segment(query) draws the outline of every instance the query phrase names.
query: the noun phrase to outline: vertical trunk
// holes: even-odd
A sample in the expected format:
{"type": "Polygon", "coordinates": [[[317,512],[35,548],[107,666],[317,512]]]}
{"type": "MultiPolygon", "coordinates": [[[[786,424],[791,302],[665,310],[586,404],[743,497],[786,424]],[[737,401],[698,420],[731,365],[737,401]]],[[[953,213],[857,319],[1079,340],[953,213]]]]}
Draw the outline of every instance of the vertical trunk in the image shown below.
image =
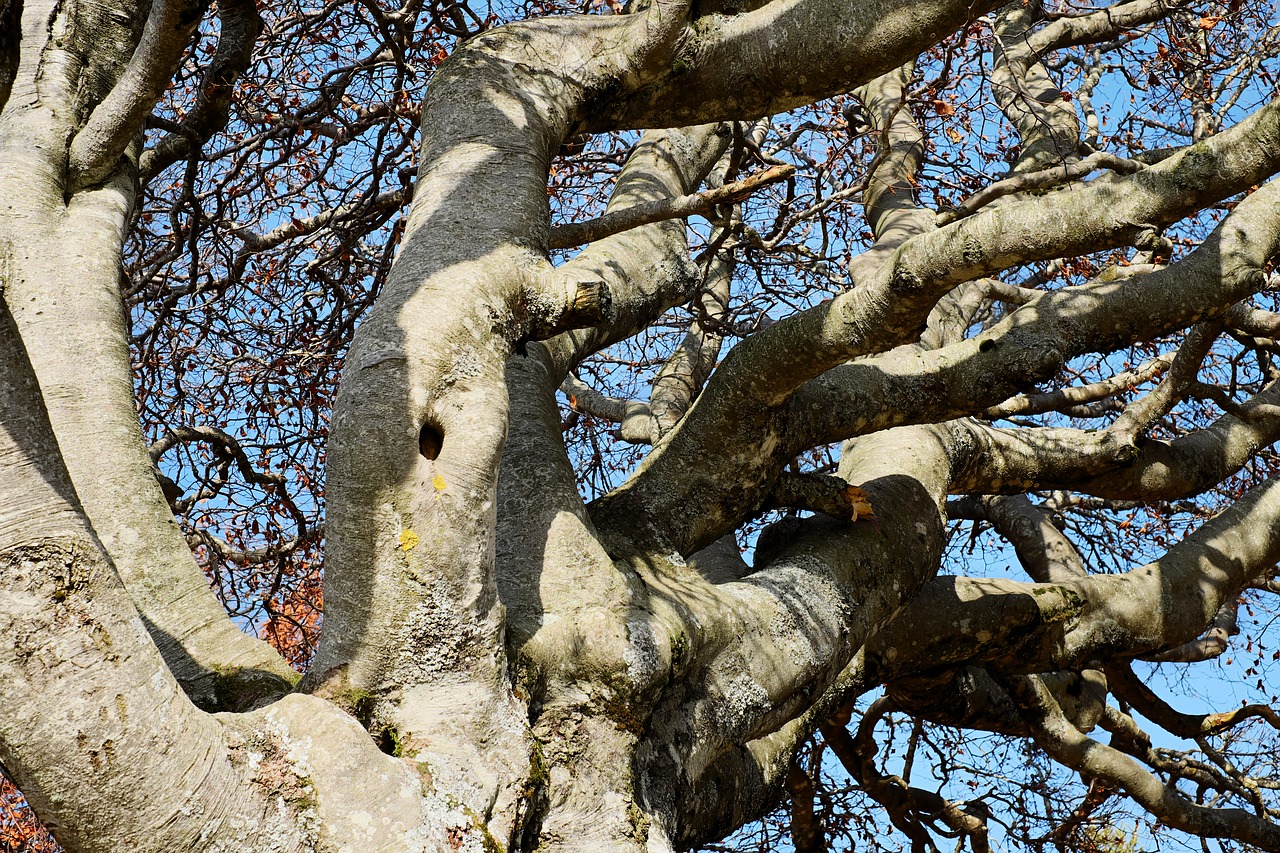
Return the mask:
{"type": "Polygon", "coordinates": [[[198,568],[162,494],[146,450],[136,411],[125,314],[119,290],[122,247],[136,192],[129,162],[120,164],[105,183],[72,193],[66,186],[67,138],[74,130],[78,80],[106,75],[112,68],[85,67],[78,46],[94,39],[121,39],[127,45],[137,34],[111,31],[121,24],[54,11],[54,6],[28,2],[24,13],[21,62],[11,98],[0,116],[0,272],[5,293],[32,360],[65,462],[93,528],[115,563],[163,655],[182,684],[202,706],[241,706],[287,688],[295,676],[268,645],[243,634],[229,619],[198,568]]]}

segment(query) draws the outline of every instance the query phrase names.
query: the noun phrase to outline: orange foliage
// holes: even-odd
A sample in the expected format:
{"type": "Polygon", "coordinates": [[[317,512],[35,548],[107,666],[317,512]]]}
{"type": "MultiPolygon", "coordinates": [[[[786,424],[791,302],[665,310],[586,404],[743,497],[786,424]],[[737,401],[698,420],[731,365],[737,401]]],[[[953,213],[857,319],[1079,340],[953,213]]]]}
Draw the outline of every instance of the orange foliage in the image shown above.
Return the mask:
{"type": "Polygon", "coordinates": [[[28,804],[22,794],[7,776],[0,774],[0,853],[61,853],[62,849],[28,804]]]}

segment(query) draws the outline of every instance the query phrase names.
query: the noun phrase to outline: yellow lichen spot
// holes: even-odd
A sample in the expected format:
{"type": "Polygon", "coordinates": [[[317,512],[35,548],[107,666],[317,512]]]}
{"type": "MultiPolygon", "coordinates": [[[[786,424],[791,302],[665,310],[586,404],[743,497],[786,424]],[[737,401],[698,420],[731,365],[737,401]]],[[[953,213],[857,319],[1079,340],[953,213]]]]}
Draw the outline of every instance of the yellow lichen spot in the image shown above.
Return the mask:
{"type": "Polygon", "coordinates": [[[399,539],[399,543],[402,550],[409,551],[413,549],[419,542],[419,536],[411,529],[406,529],[401,532],[399,539]]]}
{"type": "Polygon", "coordinates": [[[432,484],[437,493],[437,496],[445,490],[447,486],[446,482],[442,476],[437,473],[432,479],[432,484]]]}

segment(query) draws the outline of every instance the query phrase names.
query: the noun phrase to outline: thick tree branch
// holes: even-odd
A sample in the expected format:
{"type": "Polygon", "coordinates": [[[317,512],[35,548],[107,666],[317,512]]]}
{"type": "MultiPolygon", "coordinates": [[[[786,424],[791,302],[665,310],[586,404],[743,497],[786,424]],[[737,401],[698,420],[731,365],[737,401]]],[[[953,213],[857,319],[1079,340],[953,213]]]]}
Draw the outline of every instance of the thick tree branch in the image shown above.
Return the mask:
{"type": "Polygon", "coordinates": [[[562,439],[550,359],[541,344],[531,344],[526,357],[511,357],[507,366],[512,428],[503,452],[498,498],[496,573],[499,593],[507,611],[507,644],[525,674],[523,684],[539,708],[531,720],[547,770],[537,802],[562,804],[533,814],[545,833],[579,839],[583,849],[607,849],[626,819],[618,805],[641,797],[633,766],[616,758],[634,751],[637,732],[620,724],[616,709],[631,708],[639,716],[665,661],[653,657],[650,642],[662,632],[647,610],[641,586],[625,566],[614,564],[587,517],[562,439]],[[600,677],[610,678],[613,714],[595,702],[584,687],[600,677]],[[565,648],[581,649],[584,653],[565,656],[565,648]]]}
{"type": "Polygon", "coordinates": [[[1230,637],[1239,633],[1237,622],[1238,599],[1232,599],[1223,604],[1217,614],[1201,636],[1182,645],[1156,654],[1143,656],[1144,661],[1164,662],[1197,663],[1218,657],[1228,649],[1230,637]]]}
{"type": "Polygon", "coordinates": [[[1000,108],[1016,129],[1020,140],[1018,158],[1012,167],[1013,172],[1036,172],[1054,165],[1073,163],[1078,158],[1079,141],[1079,122],[1074,103],[1062,97],[1062,91],[1027,41],[1030,29],[1045,14],[1041,0],[1033,0],[1027,4],[1011,3],[998,14],[993,28],[995,36],[995,60],[991,74],[992,92],[1000,108]]]}
{"type": "Polygon", "coordinates": [[[1049,512],[1033,503],[1025,495],[973,497],[961,505],[970,511],[958,516],[951,511],[957,502],[948,502],[949,517],[975,518],[989,521],[995,530],[1013,546],[1019,561],[1032,579],[1041,583],[1055,583],[1085,577],[1086,573],[1081,557],[1073,544],[1053,523],[1049,512]]]}
{"type": "Polygon", "coordinates": [[[1275,338],[1280,337],[1280,314],[1261,310],[1242,302],[1232,307],[1224,316],[1224,321],[1229,328],[1257,337],[1268,338],[1275,338]]]}
{"type": "Polygon", "coordinates": [[[561,382],[559,388],[568,398],[570,406],[576,411],[610,422],[620,424],[626,419],[629,409],[633,406],[648,406],[642,403],[609,396],[594,389],[571,374],[561,382]]]}
{"type": "Polygon", "coordinates": [[[287,851],[369,843],[371,825],[389,850],[420,849],[424,838],[448,838],[441,816],[456,806],[422,792],[422,780],[407,764],[379,752],[366,733],[344,712],[310,697],[290,696],[257,713],[211,715],[196,709],[169,672],[78,505],[41,399],[41,392],[4,299],[0,298],[0,601],[0,747],[0,763],[70,853],[151,853],[209,849],[210,840],[242,850],[287,851]]]}
{"type": "MultiPolygon", "coordinates": [[[[1057,371],[1065,359],[1083,351],[1105,351],[1172,330],[1226,308],[1263,287],[1262,269],[1280,247],[1280,221],[1271,202],[1280,196],[1280,185],[1273,181],[1249,197],[1184,262],[1127,280],[1107,274],[1086,286],[1050,293],[978,336],[930,354],[902,350],[840,367],[809,385],[785,408],[777,400],[790,364],[817,340],[831,340],[832,314],[845,299],[869,295],[860,287],[822,307],[791,317],[735,346],[679,428],[644,461],[630,480],[591,508],[598,525],[655,514],[673,519],[664,535],[680,549],[696,549],[741,520],[784,464],[800,450],[903,422],[941,419],[989,405],[1057,371]],[[814,428],[835,421],[841,429],[814,428]],[[849,377],[854,382],[831,382],[835,377],[849,377]]],[[[908,241],[895,254],[899,264],[917,243],[1027,204],[1039,212],[1040,198],[992,210],[908,241]]],[[[1163,167],[1155,167],[1114,181],[1142,181],[1163,167]]],[[[1083,227],[1090,228],[1098,216],[1079,210],[1083,227]]],[[[888,304],[867,301],[868,319],[888,304]]],[[[987,233],[981,246],[1007,237],[987,233]]],[[[1067,195],[1087,196],[1088,190],[1067,195]]]]}
{"type": "Polygon", "coordinates": [[[868,118],[879,132],[878,157],[871,169],[863,195],[865,217],[876,239],[874,247],[857,261],[865,268],[869,260],[873,264],[912,235],[933,228],[927,213],[917,204],[915,196],[918,174],[924,159],[925,141],[906,104],[906,87],[914,74],[915,59],[857,89],[854,94],[864,105],[868,118]]]}
{"type": "Polygon", "coordinates": [[[700,19],[673,58],[669,73],[637,91],[612,98],[585,121],[588,130],[636,127],[680,127],[711,120],[746,119],[773,114],[847,91],[897,67],[999,3],[986,0],[973,4],[951,0],[919,0],[908,5],[854,6],[835,0],[782,0],[731,16],[708,15],[700,19]],[[769,73],[762,75],[757,57],[771,56],[769,73]]]}
{"type": "Polygon", "coordinates": [[[1280,528],[1280,485],[1274,480],[1256,488],[1155,561],[1120,575],[1102,575],[1051,585],[1022,584],[1014,581],[938,578],[870,643],[866,659],[878,669],[876,678],[891,678],[908,661],[931,666],[967,661],[1015,672],[1046,672],[1083,666],[1094,660],[1117,656],[1136,656],[1180,645],[1198,637],[1224,603],[1280,557],[1280,545],[1274,531],[1280,528]]]}
{"type": "Polygon", "coordinates": [[[412,188],[405,188],[381,193],[371,200],[352,203],[333,208],[311,216],[299,219],[295,218],[264,233],[259,234],[244,228],[233,228],[233,233],[243,241],[246,252],[261,252],[277,247],[290,240],[313,234],[317,231],[355,215],[387,215],[397,211],[412,199],[412,188]]]}
{"type": "MultiPolygon", "coordinates": [[[[7,263],[5,290],[37,374],[62,453],[88,517],[175,676],[201,705],[214,708],[225,699],[238,707],[286,690],[296,675],[268,645],[244,634],[227,616],[193,557],[155,477],[137,415],[125,317],[121,309],[120,268],[124,234],[134,200],[134,183],[121,169],[99,187],[65,198],[59,167],[70,129],[58,124],[61,114],[36,96],[34,83],[24,77],[21,85],[30,86],[21,111],[6,111],[0,124],[0,181],[12,203],[0,225],[0,267],[7,263]]],[[[24,67],[29,75],[43,74],[42,91],[53,93],[60,76],[57,52],[77,45],[71,35],[51,32],[39,21],[33,32],[67,40],[44,54],[34,42],[29,56],[53,65],[24,67]]]]}
{"type": "Polygon", "coordinates": [[[1195,384],[1201,365],[1221,331],[1221,322],[1199,323],[1191,329],[1176,354],[1168,370],[1154,390],[1128,405],[1108,430],[1126,444],[1133,444],[1139,433],[1149,430],[1185,396],[1189,387],[1195,384]]]}
{"type": "Polygon", "coordinates": [[[1029,35],[1027,39],[1028,46],[1037,54],[1042,56],[1050,51],[1111,40],[1134,28],[1161,20],[1180,8],[1188,6],[1188,0],[1127,0],[1102,9],[1081,14],[1056,17],[1039,30],[1029,35]]]}
{"type": "MultiPolygon", "coordinates": [[[[734,264],[731,260],[715,256],[707,261],[703,292],[695,299],[697,315],[684,337],[659,370],[653,381],[649,405],[653,415],[654,443],[671,430],[687,412],[715,366],[724,339],[720,331],[729,316],[729,303],[734,264]]],[[[624,433],[628,422],[624,419],[623,428],[624,433]]]]}
{"type": "Polygon", "coordinates": [[[129,62],[110,92],[93,110],[83,127],[79,129],[70,145],[68,168],[72,188],[77,189],[101,182],[115,169],[119,158],[142,129],[146,118],[169,84],[203,14],[203,5],[195,0],[157,0],[151,6],[142,35],[129,62]]]}
{"type": "MultiPolygon", "coordinates": [[[[822,707],[820,699],[872,628],[888,617],[936,570],[943,536],[937,507],[951,466],[940,444],[920,448],[904,458],[904,445],[896,441],[842,474],[860,483],[877,512],[888,519],[881,528],[817,517],[799,522],[794,533],[767,554],[758,551],[756,571],[739,582],[707,584],[697,574],[653,557],[633,561],[655,601],[651,606],[690,627],[674,645],[683,651],[673,659],[672,680],[653,713],[647,738],[653,745],[650,774],[652,795],[677,805],[742,763],[733,746],[799,730],[798,738],[817,724],[822,707]],[[689,743],[684,733],[696,722],[700,734],[680,760],[659,745],[671,742],[689,743]],[[760,666],[760,654],[767,654],[771,664],[760,666]]],[[[772,765],[774,782],[781,783],[789,755],[772,765]]],[[[754,803],[755,784],[734,790],[754,803]]]]}
{"type": "Polygon", "coordinates": [[[791,763],[787,773],[786,784],[791,805],[790,833],[796,853],[826,853],[827,847],[824,828],[816,813],[816,790],[812,779],[797,756],[791,763]]]}
{"type": "MultiPolygon", "coordinates": [[[[688,253],[685,223],[666,220],[604,238],[590,245],[554,273],[563,281],[603,281],[609,293],[609,317],[590,328],[578,329],[544,342],[555,359],[557,373],[565,377],[585,356],[633,335],[657,319],[663,312],[696,296],[702,276],[688,253]]],[[[727,127],[722,125],[705,125],[697,127],[646,133],[634,149],[616,183],[605,214],[693,193],[725,152],[730,138],[727,127]]]]}
{"type": "Polygon", "coordinates": [[[811,512],[818,512],[836,519],[851,521],[861,518],[874,518],[873,509],[864,493],[841,478],[832,476],[783,472],[778,478],[772,491],[766,501],[764,508],[788,507],[811,512]]]}
{"type": "Polygon", "coordinates": [[[250,789],[247,774],[228,760],[222,726],[192,706],[157,653],[78,506],[41,401],[39,389],[5,302],[0,298],[0,436],[0,634],[9,639],[0,648],[0,759],[67,849],[105,851],[187,849],[200,831],[172,816],[194,808],[206,821],[240,823],[239,842],[254,849],[276,849],[268,837],[300,843],[299,827],[250,789]]]}

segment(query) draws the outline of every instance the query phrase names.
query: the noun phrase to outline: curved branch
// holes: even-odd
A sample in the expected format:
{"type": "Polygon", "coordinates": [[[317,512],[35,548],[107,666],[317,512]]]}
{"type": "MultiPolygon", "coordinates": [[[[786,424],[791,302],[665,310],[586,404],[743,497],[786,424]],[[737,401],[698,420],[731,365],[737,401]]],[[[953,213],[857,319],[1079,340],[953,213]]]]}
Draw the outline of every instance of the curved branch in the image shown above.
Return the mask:
{"type": "Polygon", "coordinates": [[[1118,656],[1132,657],[1181,645],[1199,635],[1226,602],[1280,557],[1280,483],[1275,479],[1257,487],[1153,562],[1119,575],[1101,575],[1053,584],[1030,584],[998,579],[939,578],[931,582],[896,618],[867,644],[867,668],[877,680],[889,680],[916,667],[969,662],[1008,672],[1045,672],[1082,667],[1095,660],[1118,656]]]}
{"type": "MultiPolygon", "coordinates": [[[[688,253],[685,223],[665,220],[595,241],[554,273],[557,279],[568,281],[602,281],[609,295],[609,315],[592,328],[578,329],[543,342],[555,360],[555,371],[563,378],[588,355],[639,332],[667,310],[696,296],[702,276],[688,253]]],[[[729,136],[727,126],[713,124],[677,130],[649,131],[641,139],[626,162],[611,195],[606,215],[692,193],[700,186],[728,146],[729,136]]]]}
{"type": "Polygon", "coordinates": [[[879,133],[877,158],[869,171],[863,196],[865,217],[876,239],[875,246],[857,260],[860,266],[875,265],[881,257],[913,235],[932,228],[928,213],[916,201],[917,178],[924,159],[925,140],[906,103],[908,95],[906,88],[915,71],[915,59],[857,89],[854,94],[866,107],[866,114],[879,133]]]}
{"type": "MultiPolygon", "coordinates": [[[[1012,544],[1019,561],[1032,579],[1042,583],[1054,583],[1087,576],[1081,557],[1073,544],[1053,523],[1049,512],[1033,503],[1024,495],[990,496],[967,501],[964,505],[969,511],[960,517],[988,520],[1000,535],[1012,544]]],[[[951,511],[955,502],[948,502],[948,512],[951,518],[958,517],[951,511]]]]}
{"type": "Polygon", "coordinates": [[[151,7],[140,41],[114,88],[93,110],[83,127],[79,129],[70,145],[68,168],[72,188],[77,189],[99,183],[114,170],[121,155],[142,129],[146,118],[169,84],[203,14],[204,5],[196,0],[157,0],[151,7]]]}
{"type": "Polygon", "coordinates": [[[300,844],[302,834],[289,815],[251,789],[247,772],[228,761],[223,726],[191,705],[152,643],[79,506],[42,403],[40,390],[4,299],[0,297],[0,496],[0,633],[12,640],[0,645],[0,760],[62,843],[72,850],[189,849],[193,828],[172,816],[193,810],[204,820],[236,826],[234,843],[247,849],[278,849],[275,844],[300,844]]]}
{"type": "MultiPolygon", "coordinates": [[[[44,179],[49,168],[28,161],[29,157],[52,155],[61,143],[33,144],[23,139],[24,156],[15,156],[12,146],[0,154],[6,190],[19,202],[18,220],[27,222],[27,231],[5,228],[0,241],[0,264],[10,262],[5,291],[41,387],[62,454],[87,515],[174,675],[200,706],[217,707],[226,698],[239,707],[288,690],[297,675],[269,645],[245,634],[227,617],[175,522],[144,442],[136,408],[125,315],[121,310],[120,273],[122,245],[135,191],[133,180],[120,170],[103,186],[64,198],[62,187],[44,179]],[[73,252],[78,263],[67,264],[67,251],[73,252]]],[[[23,129],[41,139],[46,127],[33,116],[13,116],[30,122],[23,129]]]]}
{"type": "MultiPolygon", "coordinates": [[[[649,406],[653,419],[653,444],[669,432],[687,412],[702,389],[716,362],[723,342],[722,328],[729,315],[729,303],[734,265],[733,260],[715,256],[707,260],[703,291],[694,301],[698,316],[693,320],[687,333],[659,370],[652,383],[649,406]]],[[[625,434],[627,423],[625,419],[622,427],[625,434]]]]}
{"type": "Polygon", "coordinates": [[[340,223],[354,215],[365,215],[385,216],[393,213],[412,200],[412,188],[408,187],[381,193],[371,199],[335,207],[301,219],[295,218],[261,234],[242,228],[235,228],[231,231],[244,242],[244,252],[261,252],[281,245],[290,240],[309,235],[335,223],[340,223]]]}
{"type": "Polygon", "coordinates": [[[1202,363],[1221,332],[1222,322],[1199,323],[1189,331],[1165,374],[1155,389],[1127,406],[1109,429],[1125,444],[1132,444],[1140,433],[1149,430],[1179,402],[1196,382],[1202,363]]]}
{"type": "Polygon", "coordinates": [[[596,390],[580,380],[575,376],[569,375],[560,383],[559,390],[567,396],[572,409],[603,420],[620,424],[624,422],[630,406],[644,404],[637,401],[631,401],[606,395],[596,390]]]}
{"type": "MultiPolygon", "coordinates": [[[[662,540],[685,552],[699,549],[753,512],[782,466],[802,450],[897,424],[942,419],[983,409],[1059,369],[1066,359],[1086,351],[1106,351],[1171,330],[1219,312],[1264,286],[1263,266],[1280,250],[1280,220],[1274,203],[1280,198],[1280,182],[1272,181],[1246,198],[1190,256],[1178,264],[1126,279],[1111,272],[1088,284],[1051,293],[1017,311],[981,335],[929,353],[905,348],[841,366],[806,384],[788,402],[789,371],[806,354],[836,357],[837,349],[824,349],[842,335],[861,342],[839,352],[845,358],[885,335],[886,314],[911,301],[861,286],[827,304],[786,319],[748,338],[732,350],[680,426],[645,459],[626,484],[592,504],[592,514],[600,528],[629,527],[637,517],[671,518],[662,540]],[[861,315],[854,328],[837,321],[841,304],[861,315]],[[881,325],[861,329],[875,317],[881,325]]],[[[1035,212],[1034,227],[1064,233],[1037,218],[1041,214],[1072,218],[1086,230],[1099,222],[1096,209],[1065,212],[1062,206],[1105,191],[1099,185],[1151,180],[1180,198],[1178,169],[1199,171],[1195,159],[1167,163],[1130,176],[1098,180],[1041,209],[1045,197],[1007,205],[908,240],[897,250],[892,268],[915,254],[915,246],[941,241],[939,255],[963,266],[963,245],[981,253],[994,242],[1016,242],[1008,232],[990,233],[985,229],[1025,205],[1035,212]],[[990,218],[982,230],[956,243],[967,224],[990,218]]],[[[1268,128],[1280,166],[1280,100],[1253,117],[1268,128]]],[[[1020,232],[1027,240],[1043,240],[1043,230],[1020,232]]],[[[1124,206],[1142,193],[1136,191],[1115,203],[1124,206]]],[[[1011,214],[1007,222],[1029,223],[1011,214]]]]}
{"type": "Polygon", "coordinates": [[[913,786],[899,776],[882,774],[875,765],[876,746],[874,738],[874,727],[886,714],[900,709],[891,698],[882,697],[871,704],[860,720],[856,737],[850,735],[845,726],[831,719],[821,726],[823,736],[845,768],[867,794],[886,808],[892,822],[920,848],[927,849],[933,845],[927,827],[937,829],[940,821],[949,831],[968,839],[975,853],[987,853],[989,849],[985,803],[953,803],[935,792],[913,786]]]}
{"type": "Polygon", "coordinates": [[[297,532],[293,547],[310,538],[306,517],[296,505],[287,491],[287,479],[281,474],[256,468],[249,459],[240,444],[233,436],[218,428],[209,426],[180,426],[169,431],[147,449],[153,463],[158,463],[165,453],[180,443],[199,442],[211,444],[219,455],[229,456],[236,464],[238,470],[246,482],[269,487],[279,499],[295,523],[297,532]]]}
{"type": "Polygon", "coordinates": [[[674,57],[669,72],[635,92],[612,98],[585,121],[587,130],[645,127],[680,127],[711,120],[746,119],[777,113],[844,92],[895,68],[997,5],[999,1],[920,0],[900,5],[851,5],[835,0],[779,0],[736,15],[707,15],[699,20],[674,57]],[[769,73],[761,73],[760,56],[770,56],[769,73]]]}
{"type": "Polygon", "coordinates": [[[1043,170],[1053,165],[1072,166],[1077,159],[1080,146],[1079,119],[1073,102],[1063,97],[1061,90],[1028,42],[1030,28],[1044,15],[1043,4],[1038,0],[1024,4],[1009,4],[997,15],[993,28],[995,38],[994,61],[991,73],[992,92],[1002,111],[1016,129],[1020,143],[1018,157],[1012,168],[1014,173],[1043,170]]]}
{"type": "Polygon", "coordinates": [[[1088,776],[1101,778],[1121,788],[1143,807],[1166,824],[1201,837],[1230,838],[1271,851],[1280,850],[1280,826],[1241,809],[1204,807],[1186,798],[1172,786],[1164,784],[1129,757],[1084,735],[1067,721],[1057,703],[1047,689],[1032,677],[1016,677],[1009,680],[1010,693],[1018,703],[1038,745],[1058,762],[1088,776]]]}
{"type": "Polygon", "coordinates": [[[825,830],[816,813],[816,790],[813,780],[803,766],[798,754],[791,762],[787,771],[786,784],[789,799],[791,803],[791,816],[789,828],[793,845],[796,853],[827,853],[828,847],[826,843],[825,830]]]}
{"type": "Polygon", "coordinates": [[[144,151],[139,161],[140,184],[145,185],[167,167],[190,156],[192,146],[206,141],[226,125],[234,92],[234,84],[247,69],[252,59],[254,48],[262,29],[262,23],[255,0],[219,0],[215,7],[220,26],[218,47],[200,82],[196,102],[173,133],[157,142],[154,147],[144,151]]]}
{"type": "Polygon", "coordinates": [[[1190,0],[1126,0],[1102,9],[1081,14],[1056,17],[1048,24],[1027,38],[1028,46],[1041,56],[1052,51],[1114,39],[1129,29],[1161,20],[1180,8],[1187,6],[1190,0]]]}
{"type": "Polygon", "coordinates": [[[1245,705],[1227,712],[1204,714],[1185,714],[1172,708],[1133,673],[1131,666],[1125,659],[1108,662],[1105,668],[1111,690],[1145,717],[1176,736],[1187,738],[1194,738],[1221,733],[1250,718],[1261,718],[1280,732],[1280,714],[1268,706],[1256,704],[1245,705]]]}

